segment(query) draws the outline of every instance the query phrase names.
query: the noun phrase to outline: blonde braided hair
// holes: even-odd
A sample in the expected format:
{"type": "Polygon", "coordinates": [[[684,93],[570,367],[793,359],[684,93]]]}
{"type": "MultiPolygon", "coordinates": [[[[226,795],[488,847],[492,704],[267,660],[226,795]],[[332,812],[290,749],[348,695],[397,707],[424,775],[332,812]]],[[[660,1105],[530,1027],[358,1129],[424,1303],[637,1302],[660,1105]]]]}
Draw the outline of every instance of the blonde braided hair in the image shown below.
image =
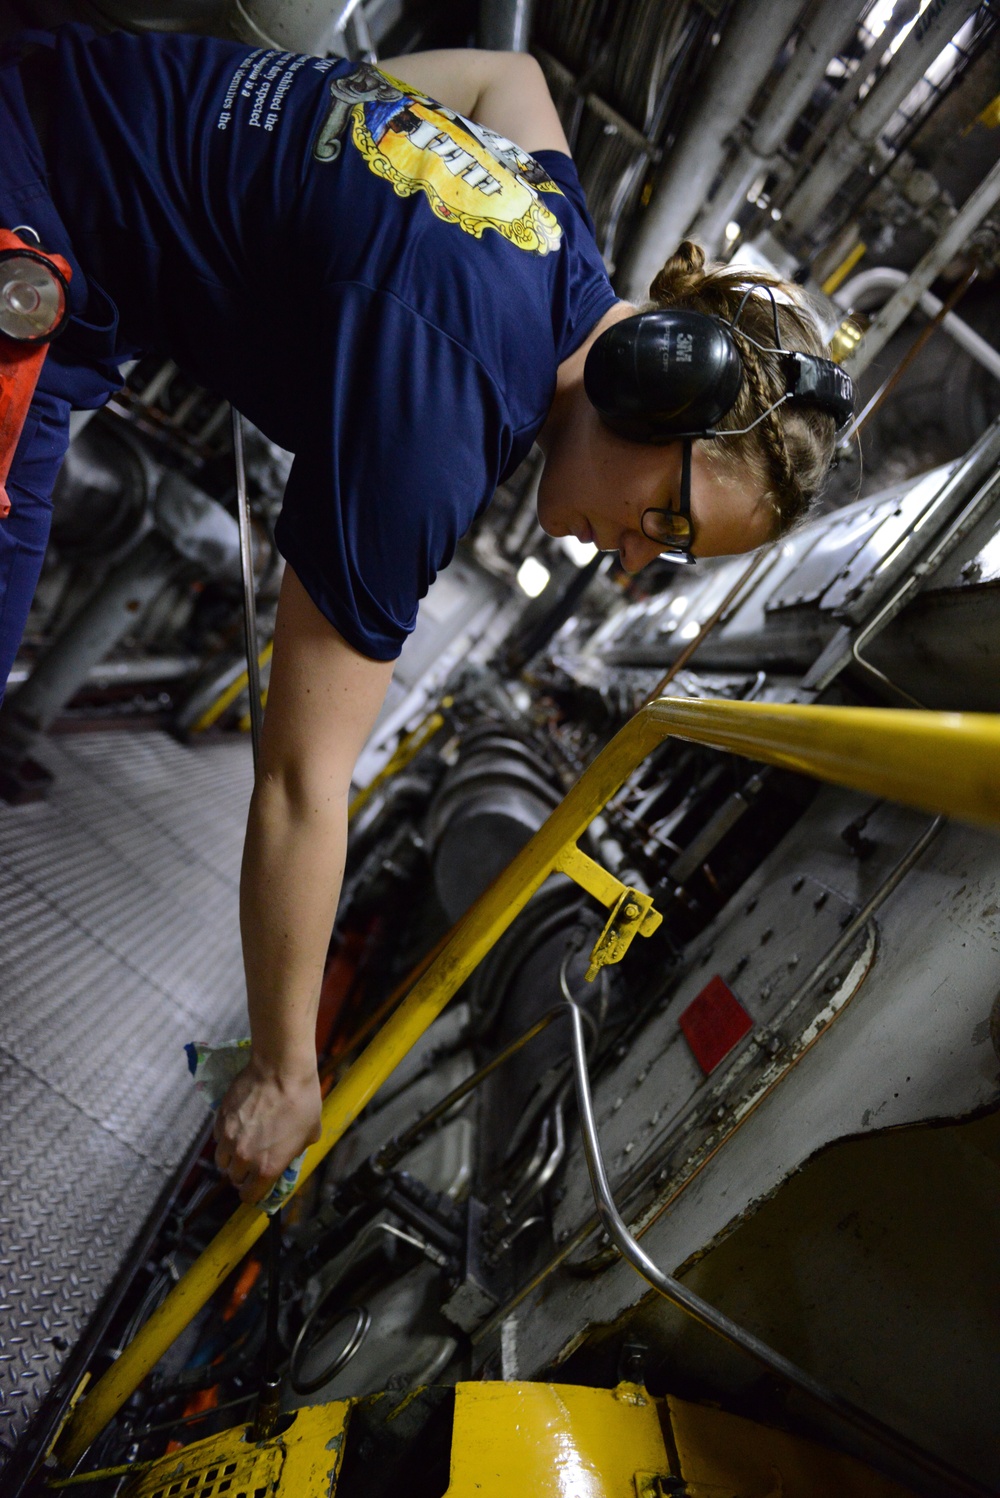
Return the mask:
{"type": "MultiPolygon", "coordinates": [[[[833,456],[835,428],[833,417],[811,408],[785,404],[770,412],[750,432],[730,438],[703,439],[704,454],[729,478],[750,476],[760,487],[762,500],[774,513],[774,534],[784,533],[804,514],[822,486],[833,456]]],[[[664,265],[650,286],[650,307],[679,307],[732,320],[748,287],[768,285],[778,294],[777,313],[783,347],[828,356],[816,318],[800,288],[769,273],[706,263],[703,249],[686,239],[664,265]]],[[[750,295],[746,300],[735,335],[744,365],[744,381],[735,405],[718,424],[719,431],[746,428],[784,394],[785,384],[779,361],[768,354],[774,344],[773,311],[769,295],[750,295]]]]}

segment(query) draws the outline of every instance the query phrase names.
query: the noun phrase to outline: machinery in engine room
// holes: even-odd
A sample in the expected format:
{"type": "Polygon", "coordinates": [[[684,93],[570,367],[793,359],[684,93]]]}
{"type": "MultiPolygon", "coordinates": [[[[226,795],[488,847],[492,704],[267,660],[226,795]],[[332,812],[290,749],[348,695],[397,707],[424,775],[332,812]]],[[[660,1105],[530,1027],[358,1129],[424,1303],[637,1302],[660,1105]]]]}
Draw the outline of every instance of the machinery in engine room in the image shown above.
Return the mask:
{"type": "MultiPolygon", "coordinates": [[[[758,1491],[739,1485],[777,1465],[817,1493],[836,1471],[841,1492],[989,1492],[996,1323],[990,1312],[997,1097],[995,922],[1000,863],[995,835],[670,737],[610,797],[559,872],[545,881],[320,1166],[285,1215],[277,1317],[269,1333],[260,1249],[228,1281],[89,1452],[89,1468],[135,1474],[124,1491],[150,1494],[168,1468],[142,1466],[191,1420],[201,1437],[176,1473],[202,1473],[233,1454],[220,1430],[254,1398],[266,1338],[284,1349],[278,1434],[290,1465],[310,1444],[308,1417],[349,1421],[337,1492],[388,1493],[405,1472],[414,1492],[465,1492],[488,1424],[502,1449],[500,1486],[533,1468],[511,1432],[555,1427],[585,1451],[590,1432],[653,1403],[684,1454],[673,1492],[758,1491]],[[703,1304],[758,1336],[827,1389],[849,1390],[857,1421],[754,1361],[648,1289],[596,1206],[574,1072],[588,1075],[597,1137],[613,1202],[655,1266],[703,1304]],[[683,1433],[706,1397],[725,1402],[723,1427],[683,1433]],[[573,1401],[618,1387],[585,1417],[573,1401]],[[581,1018],[574,1052],[568,998],[581,1018]],[[739,1452],[713,1469],[705,1453],[739,1452]],[[984,1379],[956,1375],[964,1358],[984,1379]]],[[[808,524],[761,556],[676,572],[650,598],[608,606],[600,588],[518,675],[494,662],[457,668],[435,713],[404,736],[353,807],[350,858],[320,1013],[331,1080],[398,1003],[448,934],[543,825],[581,771],[662,682],[683,702],[866,704],[890,690],[938,707],[995,708],[996,672],[967,668],[969,639],[995,659],[996,458],[1000,429],[992,426],[963,461],[808,524]],[[703,629],[695,665],[683,666],[694,623],[703,629]]],[[[207,1240],[219,1213],[203,1183],[177,1213],[128,1306],[134,1324],[207,1240]]]]}
{"type": "MultiPolygon", "coordinates": [[[[920,810],[920,792],[852,790],[837,718],[831,719],[831,775],[672,732],[599,797],[508,926],[483,944],[452,1000],[355,1112],[265,1239],[194,1151],[87,1350],[88,1385],[64,1375],[10,1462],[17,1489],[114,1495],[356,1493],[605,1495],[990,1494],[1000,1472],[995,1406],[1000,1354],[994,1263],[1000,1208],[1000,1013],[996,965],[1000,851],[995,832],[920,810]],[[213,1288],[131,1380],[122,1371],[189,1271],[210,1262],[213,1288]],[[118,1388],[82,1445],[88,1397],[118,1388]]],[[[785,3],[760,16],[743,2],[600,7],[538,0],[529,35],[566,122],[606,255],[623,292],[644,296],[652,252],[692,231],[712,252],[778,268],[807,284],[860,391],[859,413],[819,510],[789,536],[750,556],[653,566],[639,579],[542,536],[534,521],[535,458],[509,483],[433,591],[356,776],[347,872],[324,981],[318,1037],[325,1083],[333,1090],[435,964],[450,935],[539,833],[609,744],[663,695],[695,713],[702,704],[1000,713],[1000,437],[995,312],[997,19],[992,5],[785,3]]],[[[36,760],[45,730],[154,721],[195,746],[249,726],[227,406],[152,356],[69,449],[52,552],[2,728],[4,795],[30,800],[48,785],[36,760]]],[[[201,10],[197,23],[288,46],[365,55],[468,38],[446,7],[347,6],[336,18],[250,0],[201,10]]],[[[249,434],[260,625],[268,636],[281,568],[270,537],[289,457],[249,434]]],[[[526,45],[523,7],[484,6],[505,45],[526,45]]],[[[958,772],[931,749],[909,783],[950,784],[958,772]]],[[[119,0],[94,0],[104,18],[142,26],[119,0]]]]}

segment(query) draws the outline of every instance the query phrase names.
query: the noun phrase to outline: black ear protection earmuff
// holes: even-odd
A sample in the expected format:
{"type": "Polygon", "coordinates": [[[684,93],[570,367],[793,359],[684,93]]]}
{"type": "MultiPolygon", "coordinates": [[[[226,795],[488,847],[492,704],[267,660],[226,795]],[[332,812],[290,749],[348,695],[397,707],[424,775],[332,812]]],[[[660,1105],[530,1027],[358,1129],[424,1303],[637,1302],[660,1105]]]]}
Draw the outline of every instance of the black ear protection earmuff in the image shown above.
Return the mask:
{"type": "Polygon", "coordinates": [[[773,319],[774,345],[759,345],[744,332],[740,334],[779,362],[784,376],[785,392],[746,428],[720,432],[717,423],[733,408],[742,387],[744,367],[735,333],[748,298],[759,286],[748,287],[732,320],[677,307],[641,312],[614,324],[596,339],[587,356],[584,372],[585,392],[604,423],[617,434],[639,443],[660,444],[683,440],[680,486],[675,509],[647,508],[640,517],[643,533],[676,561],[694,562],[690,552],[694,540],[690,504],[692,440],[744,434],[784,402],[817,408],[832,416],[839,428],[853,415],[853,384],[849,376],[830,360],[801,351],[788,351],[782,347],[776,299],[770,287],[760,282],[759,289],[770,297],[773,319]]]}
{"type": "MultiPolygon", "coordinates": [[[[608,428],[631,440],[656,444],[680,439],[738,434],[717,432],[717,423],[735,404],[743,382],[743,363],[734,334],[743,304],[730,324],[720,317],[678,308],[644,311],[612,325],[595,340],[585,362],[584,383],[587,396],[608,428]]],[[[853,412],[853,382],[834,362],[811,354],[782,349],[775,306],[774,311],[775,344],[772,351],[784,370],[786,390],[775,406],[788,402],[818,408],[833,416],[839,428],[853,412]]]]}

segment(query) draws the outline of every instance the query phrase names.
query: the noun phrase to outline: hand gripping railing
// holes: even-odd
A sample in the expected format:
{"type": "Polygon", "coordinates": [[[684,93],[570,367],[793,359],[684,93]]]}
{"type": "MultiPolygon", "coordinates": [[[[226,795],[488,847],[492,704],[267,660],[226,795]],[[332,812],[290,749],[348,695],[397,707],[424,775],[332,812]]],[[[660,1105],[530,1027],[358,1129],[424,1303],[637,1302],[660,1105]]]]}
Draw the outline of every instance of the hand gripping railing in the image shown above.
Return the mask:
{"type": "MultiPolygon", "coordinates": [[[[322,1138],[306,1152],[299,1184],[315,1169],[549,875],[559,868],[571,874],[607,903],[623,888],[578,852],[576,841],[638,765],[669,735],[721,749],[935,813],[1000,829],[1000,716],[852,708],[660,699],[640,710],[599,755],[538,832],[455,927],[443,950],[324,1102],[322,1138]]],[[[180,1333],[263,1233],[269,1219],[255,1206],[241,1205],[97,1384],[76,1403],[54,1447],[61,1466],[71,1469],[180,1333]]],[[[626,913],[640,929],[652,929],[650,914],[627,907],[626,913]]]]}

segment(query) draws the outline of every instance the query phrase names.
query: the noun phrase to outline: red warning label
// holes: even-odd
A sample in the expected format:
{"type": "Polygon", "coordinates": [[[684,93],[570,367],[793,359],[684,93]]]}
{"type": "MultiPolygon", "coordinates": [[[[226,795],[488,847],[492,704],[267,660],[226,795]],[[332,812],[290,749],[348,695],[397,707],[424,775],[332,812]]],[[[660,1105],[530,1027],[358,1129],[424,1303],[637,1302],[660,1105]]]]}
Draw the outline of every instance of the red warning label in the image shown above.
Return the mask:
{"type": "Polygon", "coordinates": [[[706,1075],[714,1069],[753,1026],[752,1018],[720,975],[715,975],[680,1015],[679,1024],[699,1064],[706,1075]]]}

